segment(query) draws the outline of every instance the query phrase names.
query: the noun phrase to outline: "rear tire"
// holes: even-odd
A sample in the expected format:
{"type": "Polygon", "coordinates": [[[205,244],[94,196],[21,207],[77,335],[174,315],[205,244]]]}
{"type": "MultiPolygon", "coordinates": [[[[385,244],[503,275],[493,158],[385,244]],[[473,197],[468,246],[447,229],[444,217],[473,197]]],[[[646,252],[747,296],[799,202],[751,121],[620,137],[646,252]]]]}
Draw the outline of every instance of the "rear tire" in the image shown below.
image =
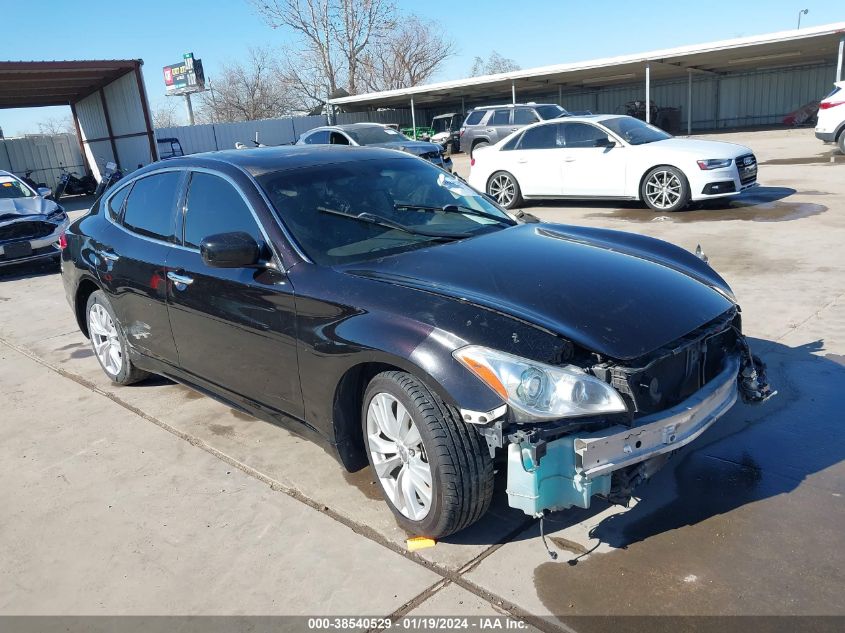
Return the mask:
{"type": "Polygon", "coordinates": [[[652,210],[663,212],[673,212],[682,210],[690,202],[690,186],[682,171],[672,166],[665,165],[653,168],[643,179],[640,192],[641,198],[652,210]]]}
{"type": "Polygon", "coordinates": [[[840,153],[845,154],[845,130],[843,130],[840,134],[838,138],[838,145],[840,152],[840,153]]]}
{"type": "Polygon", "coordinates": [[[133,384],[147,378],[150,374],[134,366],[129,357],[128,346],[124,333],[105,294],[100,289],[90,294],[86,306],[86,317],[89,335],[94,353],[104,372],[113,382],[123,385],[133,384]]]}
{"type": "Polygon", "coordinates": [[[492,197],[503,207],[508,210],[519,207],[523,201],[519,185],[514,176],[508,172],[504,171],[497,171],[489,178],[486,189],[486,193],[492,197]]]}
{"type": "Polygon", "coordinates": [[[456,410],[445,403],[409,373],[388,370],[375,376],[365,391],[362,410],[362,426],[368,459],[386,500],[399,525],[413,534],[439,539],[466,528],[484,515],[489,507],[493,492],[493,463],[485,443],[477,431],[463,421],[456,410]]]}

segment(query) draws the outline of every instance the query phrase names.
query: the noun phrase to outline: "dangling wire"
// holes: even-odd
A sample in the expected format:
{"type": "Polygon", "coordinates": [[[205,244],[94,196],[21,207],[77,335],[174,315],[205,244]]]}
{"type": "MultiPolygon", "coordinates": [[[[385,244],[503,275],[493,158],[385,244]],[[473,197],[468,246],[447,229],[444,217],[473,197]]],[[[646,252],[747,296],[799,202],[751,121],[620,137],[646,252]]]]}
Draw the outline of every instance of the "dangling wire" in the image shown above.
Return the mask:
{"type": "Polygon", "coordinates": [[[548,544],[547,544],[544,532],[544,517],[542,514],[539,519],[539,524],[541,537],[543,544],[552,560],[557,560],[558,554],[549,548],[548,544]]]}

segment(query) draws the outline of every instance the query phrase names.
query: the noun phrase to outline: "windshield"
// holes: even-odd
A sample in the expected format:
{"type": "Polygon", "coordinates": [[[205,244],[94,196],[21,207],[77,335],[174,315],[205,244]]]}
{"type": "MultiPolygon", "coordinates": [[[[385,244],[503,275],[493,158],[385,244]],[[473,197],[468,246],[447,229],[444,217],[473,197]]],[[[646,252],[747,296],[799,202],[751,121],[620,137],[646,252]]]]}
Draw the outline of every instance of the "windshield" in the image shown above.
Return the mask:
{"type": "Polygon", "coordinates": [[[537,113],[543,120],[548,120],[556,118],[562,114],[566,113],[566,110],[560,106],[556,105],[543,105],[534,107],[537,113]]]}
{"type": "Polygon", "coordinates": [[[625,116],[601,120],[600,124],[609,129],[631,145],[639,145],[669,139],[673,137],[671,135],[658,128],[633,117],[625,116]]]}
{"type": "Polygon", "coordinates": [[[308,257],[319,264],[327,266],[371,259],[432,245],[450,237],[458,239],[501,229],[515,223],[505,212],[457,178],[415,157],[398,157],[321,165],[260,175],[257,180],[271,200],[279,216],[308,257]],[[382,219],[396,227],[377,224],[372,219],[382,219]],[[355,216],[365,214],[366,222],[355,216]]]}
{"type": "Polygon", "coordinates": [[[344,129],[344,132],[360,145],[376,144],[407,141],[411,140],[394,129],[378,126],[366,127],[344,129]]]}
{"type": "Polygon", "coordinates": [[[432,121],[432,128],[434,129],[435,133],[446,132],[450,131],[453,118],[452,116],[448,117],[438,118],[432,121]]]}
{"type": "Polygon", "coordinates": [[[0,199],[9,199],[34,197],[33,193],[29,188],[16,178],[9,176],[0,176],[0,199]]]}

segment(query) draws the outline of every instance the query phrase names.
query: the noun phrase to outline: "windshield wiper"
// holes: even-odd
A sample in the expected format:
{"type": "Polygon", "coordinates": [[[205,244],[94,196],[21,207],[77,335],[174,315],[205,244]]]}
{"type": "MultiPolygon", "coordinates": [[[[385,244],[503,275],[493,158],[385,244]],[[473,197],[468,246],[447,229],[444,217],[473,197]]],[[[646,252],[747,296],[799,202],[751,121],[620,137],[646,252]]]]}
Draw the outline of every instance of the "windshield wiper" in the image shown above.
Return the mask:
{"type": "Polygon", "coordinates": [[[474,209],[467,206],[455,204],[447,204],[442,207],[398,203],[394,205],[395,209],[400,210],[404,209],[421,210],[440,211],[446,213],[455,213],[471,215],[487,218],[503,225],[512,226],[512,224],[508,219],[483,211],[474,209]]]}
{"type": "Polygon", "coordinates": [[[319,212],[344,217],[366,223],[380,226],[405,232],[409,234],[430,237],[442,240],[457,240],[472,237],[472,235],[465,233],[447,233],[432,231],[427,231],[409,227],[385,217],[376,215],[366,212],[355,214],[320,206],[316,207],[319,212]]]}

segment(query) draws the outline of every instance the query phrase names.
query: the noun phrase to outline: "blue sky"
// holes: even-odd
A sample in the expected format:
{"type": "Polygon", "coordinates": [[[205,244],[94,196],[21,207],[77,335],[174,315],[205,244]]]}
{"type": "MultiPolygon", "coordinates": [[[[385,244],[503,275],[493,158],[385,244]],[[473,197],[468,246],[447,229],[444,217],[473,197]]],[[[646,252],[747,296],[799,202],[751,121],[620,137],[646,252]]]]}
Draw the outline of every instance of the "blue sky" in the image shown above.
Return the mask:
{"type": "MultiPolygon", "coordinates": [[[[437,20],[456,42],[458,54],[447,62],[433,80],[457,79],[466,76],[475,55],[487,56],[493,49],[525,68],[764,33],[795,28],[799,9],[808,8],[810,13],[802,18],[802,27],[845,21],[844,0],[767,0],[688,2],[657,0],[633,2],[618,1],[462,0],[398,0],[399,9],[437,20]]],[[[165,100],[160,67],[180,61],[183,52],[192,51],[202,59],[207,76],[212,76],[222,62],[246,57],[248,47],[289,43],[292,34],[268,27],[245,0],[141,0],[134,2],[88,0],[74,4],[64,0],[29,0],[25,10],[4,11],[0,60],[29,60],[123,58],[143,58],[147,91],[153,107],[165,100]]],[[[7,136],[37,131],[37,121],[64,115],[69,108],[42,108],[23,110],[0,110],[0,125],[7,136]]]]}

